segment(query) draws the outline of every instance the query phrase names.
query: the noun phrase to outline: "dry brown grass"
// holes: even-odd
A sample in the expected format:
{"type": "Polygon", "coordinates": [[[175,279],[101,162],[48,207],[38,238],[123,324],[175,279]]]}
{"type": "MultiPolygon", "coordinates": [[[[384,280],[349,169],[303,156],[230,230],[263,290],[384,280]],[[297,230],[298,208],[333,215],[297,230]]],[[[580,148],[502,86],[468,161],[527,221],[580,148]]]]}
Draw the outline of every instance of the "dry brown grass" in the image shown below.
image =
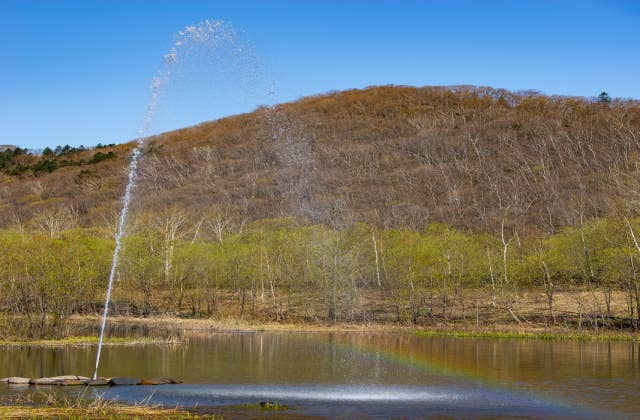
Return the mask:
{"type": "Polygon", "coordinates": [[[177,409],[168,409],[155,407],[137,406],[131,406],[111,404],[107,407],[98,408],[56,407],[10,406],[0,406],[0,417],[14,419],[52,418],[93,419],[128,419],[132,418],[143,419],[197,419],[203,417],[184,411],[177,409]]]}
{"type": "MultiPolygon", "coordinates": [[[[131,418],[144,419],[189,419],[202,417],[176,407],[168,408],[157,405],[152,405],[146,400],[130,405],[123,404],[116,401],[101,398],[87,399],[81,397],[72,399],[54,392],[42,392],[35,394],[23,394],[10,397],[0,401],[0,418],[53,418],[76,419],[127,419],[131,418]]],[[[204,418],[214,418],[209,415],[204,418]]]]}
{"type": "MultiPolygon", "coordinates": [[[[417,324],[413,324],[407,317],[397,320],[393,302],[383,293],[363,291],[356,306],[356,312],[360,314],[364,311],[369,314],[365,323],[361,317],[331,323],[323,317],[293,316],[278,322],[274,321],[268,304],[257,304],[256,317],[246,314],[241,317],[230,296],[219,316],[204,319],[184,318],[170,315],[149,317],[113,316],[108,322],[124,325],[145,325],[166,331],[232,332],[237,331],[300,331],[311,332],[352,331],[373,332],[408,331],[427,328],[451,331],[484,329],[489,328],[493,331],[536,333],[554,331],[560,332],[577,330],[579,315],[582,311],[583,331],[593,329],[595,320],[599,323],[594,329],[601,334],[605,306],[603,292],[567,291],[557,292],[554,298],[554,309],[557,319],[554,326],[548,309],[546,297],[543,293],[535,291],[524,291],[497,299],[497,306],[493,307],[490,293],[482,290],[465,291],[465,304],[464,313],[460,301],[450,301],[446,317],[442,316],[439,295],[434,296],[432,316],[426,311],[430,304],[425,302],[425,307],[417,324]],[[515,320],[509,309],[520,319],[515,320]],[[479,306],[476,320],[476,301],[479,306]]],[[[296,314],[323,311],[322,303],[306,295],[295,295],[290,300],[292,307],[287,309],[296,314]]],[[[618,291],[612,293],[610,317],[623,319],[628,316],[624,292],[618,291]]],[[[82,323],[98,323],[99,316],[74,316],[71,321],[82,323]]],[[[617,329],[614,325],[608,329],[617,329]]]]}

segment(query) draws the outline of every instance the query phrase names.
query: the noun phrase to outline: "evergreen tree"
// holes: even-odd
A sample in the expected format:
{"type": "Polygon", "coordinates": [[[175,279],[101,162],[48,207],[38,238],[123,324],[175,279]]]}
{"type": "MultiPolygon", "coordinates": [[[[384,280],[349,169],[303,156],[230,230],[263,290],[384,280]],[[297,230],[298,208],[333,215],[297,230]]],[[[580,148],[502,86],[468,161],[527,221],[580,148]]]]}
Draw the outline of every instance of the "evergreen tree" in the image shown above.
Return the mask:
{"type": "Polygon", "coordinates": [[[604,105],[608,105],[611,101],[611,98],[607,92],[604,91],[600,93],[597,98],[597,102],[604,105]]]}

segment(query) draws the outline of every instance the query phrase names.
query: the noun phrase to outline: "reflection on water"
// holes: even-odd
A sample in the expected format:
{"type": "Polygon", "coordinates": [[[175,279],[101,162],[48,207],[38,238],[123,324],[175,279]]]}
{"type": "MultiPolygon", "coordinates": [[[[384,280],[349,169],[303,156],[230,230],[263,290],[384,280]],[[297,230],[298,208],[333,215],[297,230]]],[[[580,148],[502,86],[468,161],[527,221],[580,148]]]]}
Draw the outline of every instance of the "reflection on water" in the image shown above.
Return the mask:
{"type": "MultiPolygon", "coordinates": [[[[211,405],[253,403],[261,399],[268,399],[296,405],[301,411],[333,417],[354,409],[368,417],[407,416],[434,413],[462,416],[499,415],[596,417],[604,411],[626,417],[640,412],[640,359],[638,343],[561,341],[420,338],[405,334],[260,332],[256,333],[225,333],[190,335],[188,344],[173,346],[107,347],[101,360],[102,375],[146,377],[171,376],[182,379],[186,385],[157,387],[118,387],[93,391],[129,401],[140,401],[153,392],[152,401],[174,405],[211,405]]],[[[0,376],[49,376],[65,374],[90,374],[96,349],[91,348],[5,348],[0,354],[0,376]]],[[[0,386],[0,395],[26,391],[0,386]]]]}

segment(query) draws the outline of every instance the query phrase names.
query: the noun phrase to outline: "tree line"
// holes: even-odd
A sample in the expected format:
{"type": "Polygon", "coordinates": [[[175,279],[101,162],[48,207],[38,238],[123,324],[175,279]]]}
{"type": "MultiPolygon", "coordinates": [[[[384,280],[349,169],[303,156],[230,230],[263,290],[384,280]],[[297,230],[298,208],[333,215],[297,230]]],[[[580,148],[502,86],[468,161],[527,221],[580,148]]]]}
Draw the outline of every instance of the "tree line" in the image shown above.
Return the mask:
{"type": "Polygon", "coordinates": [[[73,147],[68,145],[62,146],[58,146],[53,149],[46,147],[39,153],[17,147],[8,147],[0,151],[0,171],[9,176],[23,176],[27,174],[37,176],[44,174],[53,172],[61,168],[68,167],[75,167],[87,165],[93,165],[109,159],[113,159],[117,158],[117,154],[112,150],[106,152],[98,151],[94,153],[89,157],[85,155],[95,149],[102,149],[115,147],[115,144],[105,145],[99,144],[94,148],[87,148],[83,146],[73,147]]]}
{"type": "MultiPolygon", "coordinates": [[[[266,320],[304,322],[397,322],[419,325],[470,320],[483,323],[483,317],[498,313],[515,322],[545,322],[550,325],[562,323],[578,328],[620,328],[637,330],[640,311],[638,271],[640,264],[640,218],[612,217],[591,220],[578,227],[568,227],[551,234],[527,236],[465,232],[437,222],[418,230],[406,228],[382,228],[360,222],[341,229],[320,225],[306,225],[289,218],[242,223],[218,212],[201,218],[191,218],[185,210],[139,214],[130,227],[117,277],[112,312],[138,316],[158,314],[194,317],[237,317],[266,320]],[[528,293],[544,296],[544,312],[528,313],[520,303],[528,293]],[[560,292],[571,292],[572,303],[556,299],[560,292]],[[597,305],[588,305],[587,300],[593,298],[597,305]]],[[[65,321],[71,314],[97,314],[101,311],[113,245],[112,230],[104,228],[63,228],[53,231],[33,226],[0,230],[0,284],[1,332],[5,335],[47,336],[64,334],[65,321]]]]}

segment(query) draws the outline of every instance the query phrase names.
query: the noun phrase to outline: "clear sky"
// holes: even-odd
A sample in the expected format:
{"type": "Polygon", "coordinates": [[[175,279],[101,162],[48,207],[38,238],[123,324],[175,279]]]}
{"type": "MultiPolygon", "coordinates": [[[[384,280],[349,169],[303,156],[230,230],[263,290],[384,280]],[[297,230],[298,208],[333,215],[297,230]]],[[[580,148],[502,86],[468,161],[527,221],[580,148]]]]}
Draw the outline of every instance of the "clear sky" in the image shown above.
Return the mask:
{"type": "Polygon", "coordinates": [[[253,109],[259,104],[276,103],[323,92],[385,84],[424,85],[476,84],[517,90],[534,88],[548,94],[594,96],[604,90],[614,97],[640,98],[640,0],[515,0],[511,1],[453,0],[358,1],[308,0],[287,1],[103,0],[56,1],[0,0],[0,129],[0,143],[33,148],[68,144],[72,145],[122,142],[134,138],[143,118],[149,98],[149,84],[180,29],[204,19],[224,19],[243,32],[263,64],[265,76],[275,88],[273,96],[250,95],[227,76],[216,74],[216,67],[198,66],[190,78],[188,70],[181,74],[182,81],[168,91],[152,130],[158,132],[253,109]]]}

